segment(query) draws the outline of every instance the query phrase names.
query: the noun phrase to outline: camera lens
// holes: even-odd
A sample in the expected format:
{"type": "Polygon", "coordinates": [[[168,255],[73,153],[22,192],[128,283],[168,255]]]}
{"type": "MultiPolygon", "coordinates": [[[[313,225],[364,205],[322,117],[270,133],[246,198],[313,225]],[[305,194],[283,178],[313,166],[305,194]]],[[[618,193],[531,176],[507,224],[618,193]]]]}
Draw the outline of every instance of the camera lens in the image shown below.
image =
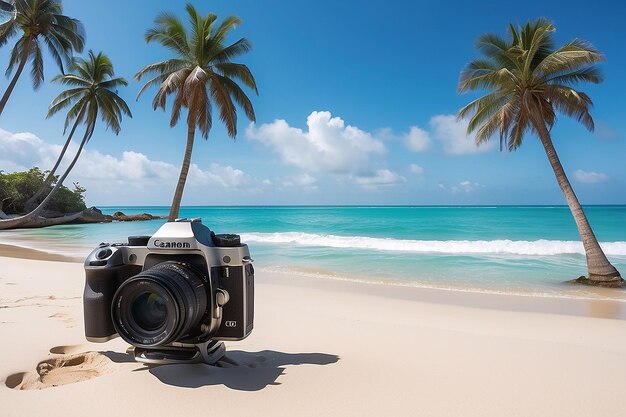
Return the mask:
{"type": "Polygon", "coordinates": [[[132,303],[132,314],[136,322],[140,327],[149,331],[153,331],[161,327],[165,322],[167,315],[167,311],[164,298],[155,293],[145,292],[138,296],[132,303]]]}
{"type": "Polygon", "coordinates": [[[192,336],[194,331],[210,311],[210,291],[208,278],[200,269],[190,264],[168,261],[156,265],[125,281],[118,289],[114,296],[112,306],[112,317],[114,326],[117,332],[124,340],[133,345],[146,348],[159,346],[192,336]]]}

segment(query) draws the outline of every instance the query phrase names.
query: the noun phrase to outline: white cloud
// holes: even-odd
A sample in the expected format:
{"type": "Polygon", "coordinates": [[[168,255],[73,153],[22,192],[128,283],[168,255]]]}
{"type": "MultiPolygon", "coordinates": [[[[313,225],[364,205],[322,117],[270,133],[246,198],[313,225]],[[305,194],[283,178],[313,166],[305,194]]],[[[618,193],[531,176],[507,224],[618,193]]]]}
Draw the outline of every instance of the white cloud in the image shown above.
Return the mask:
{"type": "Polygon", "coordinates": [[[259,141],[279,155],[283,163],[294,166],[306,171],[315,172],[325,172],[342,175],[357,175],[363,171],[369,171],[370,161],[371,156],[375,154],[382,155],[387,151],[381,140],[374,138],[371,134],[353,126],[346,125],[340,117],[332,117],[330,112],[324,111],[318,112],[314,111],[307,118],[307,131],[292,127],[284,120],[276,120],[272,123],[262,125],[258,127],[252,125],[245,131],[248,138],[259,141]]]}
{"type": "Polygon", "coordinates": [[[468,122],[465,120],[457,120],[456,116],[452,115],[436,115],[431,118],[429,124],[432,130],[432,135],[443,144],[444,152],[451,155],[462,155],[482,153],[490,151],[497,145],[495,140],[490,141],[479,146],[476,145],[474,136],[467,136],[467,130],[468,122]]]}
{"type": "Polygon", "coordinates": [[[431,140],[428,132],[425,131],[416,126],[411,126],[410,131],[405,136],[405,141],[406,145],[411,151],[416,152],[423,152],[429,148],[431,144],[431,140]]]}
{"type": "Polygon", "coordinates": [[[26,132],[13,133],[0,129],[0,170],[11,172],[30,169],[34,164],[34,162],[42,161],[46,166],[54,164],[55,160],[51,160],[50,151],[55,156],[59,154],[61,150],[61,146],[45,144],[42,140],[32,133],[26,132]]]}
{"type": "Polygon", "coordinates": [[[290,187],[312,189],[316,189],[316,185],[317,180],[312,176],[306,173],[298,175],[289,178],[282,181],[282,185],[285,187],[290,187]]]}
{"type": "Polygon", "coordinates": [[[384,187],[393,186],[402,183],[406,182],[406,178],[403,177],[389,170],[385,169],[382,169],[369,176],[360,176],[355,178],[355,182],[365,188],[370,189],[375,189],[380,187],[384,187]]]}
{"type": "MultiPolygon", "coordinates": [[[[94,150],[85,149],[65,183],[69,185],[73,182],[79,182],[88,189],[89,200],[109,201],[112,194],[120,198],[132,199],[142,195],[151,202],[161,201],[165,195],[168,201],[174,189],[181,168],[167,162],[152,160],[145,154],[133,151],[123,151],[121,158],[94,150]]],[[[61,150],[61,146],[47,143],[31,133],[11,133],[0,129],[0,170],[11,172],[29,169],[34,166],[38,166],[42,169],[49,169],[54,163],[61,150]]],[[[213,163],[206,169],[202,169],[196,164],[191,165],[187,181],[188,188],[211,187],[232,190],[250,190],[270,184],[269,180],[260,181],[236,168],[213,163]]],[[[67,151],[66,160],[72,158],[77,149],[76,143],[72,143],[67,151]]],[[[69,162],[65,161],[57,172],[62,173],[69,162]]]]}
{"type": "Polygon", "coordinates": [[[216,163],[212,163],[207,170],[202,170],[195,164],[190,165],[189,178],[189,182],[191,186],[218,186],[230,189],[246,189],[254,186],[258,181],[252,177],[246,174],[242,170],[227,166],[223,166],[216,163]]]}
{"type": "Polygon", "coordinates": [[[410,164],[409,168],[410,172],[414,174],[419,178],[420,178],[423,176],[425,171],[424,168],[416,164],[410,164]]]}
{"type": "MultiPolygon", "coordinates": [[[[103,154],[98,151],[85,150],[76,165],[72,175],[83,179],[113,181],[123,181],[130,184],[143,184],[145,179],[162,180],[166,180],[176,178],[179,170],[174,165],[164,162],[150,160],[145,154],[132,151],[124,151],[120,159],[108,154],[103,154]]],[[[70,155],[76,150],[70,149],[70,155]]]]}
{"type": "Polygon", "coordinates": [[[477,182],[472,182],[468,180],[465,180],[449,187],[441,183],[438,184],[438,187],[444,190],[453,194],[464,193],[471,193],[479,189],[484,188],[484,185],[477,182]]]}
{"type": "Polygon", "coordinates": [[[578,169],[573,174],[576,181],[583,183],[597,183],[604,182],[608,181],[609,177],[607,174],[603,173],[593,172],[594,171],[589,172],[578,169]]]}

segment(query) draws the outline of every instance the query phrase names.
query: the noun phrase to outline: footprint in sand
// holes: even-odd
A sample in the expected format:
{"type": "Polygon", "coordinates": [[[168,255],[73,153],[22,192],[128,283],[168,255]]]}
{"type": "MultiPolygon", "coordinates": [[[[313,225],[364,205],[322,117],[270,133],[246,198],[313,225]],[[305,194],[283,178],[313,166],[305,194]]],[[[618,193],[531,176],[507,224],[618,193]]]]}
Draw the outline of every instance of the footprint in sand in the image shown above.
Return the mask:
{"type": "Polygon", "coordinates": [[[65,313],[58,312],[49,316],[48,318],[53,318],[58,319],[67,324],[69,325],[66,327],[74,327],[75,323],[75,319],[70,315],[65,313]]]}
{"type": "MultiPolygon", "coordinates": [[[[57,358],[53,358],[40,362],[36,368],[36,372],[23,372],[10,375],[5,382],[6,386],[13,389],[22,390],[42,389],[85,381],[110,373],[114,370],[112,361],[104,355],[98,352],[88,352],[71,355],[65,355],[57,358]]],[[[61,348],[67,348],[71,350],[72,346],[61,346],[53,349],[61,348]]]]}
{"type": "Polygon", "coordinates": [[[86,347],[86,345],[59,345],[61,346],[56,346],[51,348],[49,352],[52,354],[67,355],[72,355],[78,353],[84,353],[84,351],[86,347]]]}

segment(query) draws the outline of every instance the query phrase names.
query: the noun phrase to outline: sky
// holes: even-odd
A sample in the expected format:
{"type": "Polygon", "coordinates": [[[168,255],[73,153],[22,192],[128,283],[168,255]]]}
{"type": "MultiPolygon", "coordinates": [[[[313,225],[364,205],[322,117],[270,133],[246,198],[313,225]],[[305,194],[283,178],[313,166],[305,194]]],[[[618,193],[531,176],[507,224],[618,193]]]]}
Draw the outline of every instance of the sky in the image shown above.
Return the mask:
{"type": "MultiPolygon", "coordinates": [[[[237,140],[229,139],[217,116],[207,142],[198,133],[182,205],[443,205],[566,204],[538,138],[528,134],[520,150],[500,152],[497,138],[479,148],[465,132],[466,123],[455,118],[459,109],[479,95],[457,93],[459,73],[468,62],[480,56],[473,45],[480,35],[491,31],[505,37],[508,23],[521,24],[541,16],[554,22],[558,45],[577,37],[589,41],[607,57],[601,66],[605,79],[602,84],[578,86],[592,97],[596,130],[592,133],[573,120],[561,115],[551,133],[567,174],[583,204],[626,204],[626,54],[622,43],[626,36],[626,4],[620,1],[555,1],[526,1],[517,10],[507,1],[330,1],[193,0],[200,12],[239,16],[243,23],[231,33],[231,43],[244,36],[252,42],[253,50],[237,61],[248,65],[257,80],[259,95],[247,90],[255,108],[257,123],[252,123],[239,111],[237,140]]],[[[186,132],[185,121],[170,129],[168,111],[152,110],[153,88],[136,100],[141,83],[132,78],[143,66],[172,57],[161,45],[145,43],[144,34],[159,13],[166,10],[185,19],[184,2],[149,0],[99,2],[63,0],[64,13],[83,22],[87,34],[85,50],[104,51],[112,60],[116,74],[129,80],[129,86],[118,91],[130,106],[134,117],[125,119],[118,137],[100,124],[66,183],[78,182],[87,189],[86,204],[90,206],[170,205],[184,152],[186,132]]],[[[51,169],[63,143],[64,113],[46,120],[47,107],[62,87],[48,81],[60,72],[49,55],[45,55],[45,84],[36,92],[25,70],[0,120],[0,169],[7,173],[36,166],[51,169]]],[[[13,41],[0,49],[0,68],[5,71],[13,41]]],[[[0,75],[0,91],[5,89],[9,80],[0,75]]]]}

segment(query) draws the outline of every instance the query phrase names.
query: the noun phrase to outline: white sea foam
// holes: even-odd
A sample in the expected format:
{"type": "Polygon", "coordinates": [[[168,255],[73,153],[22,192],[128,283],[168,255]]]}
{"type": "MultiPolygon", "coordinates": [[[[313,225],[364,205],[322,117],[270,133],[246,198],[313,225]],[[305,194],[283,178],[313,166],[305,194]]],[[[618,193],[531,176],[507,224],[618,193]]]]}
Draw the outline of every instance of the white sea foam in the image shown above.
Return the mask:
{"type": "MultiPolygon", "coordinates": [[[[453,254],[500,254],[523,255],[546,255],[585,254],[582,242],[578,241],[544,240],[527,241],[497,240],[448,240],[444,241],[436,240],[405,240],[386,238],[376,238],[357,236],[324,235],[296,232],[285,232],[283,233],[245,233],[241,235],[242,241],[249,242],[283,244],[295,244],[305,246],[310,246],[403,252],[453,254]]],[[[602,242],[601,246],[605,254],[615,256],[626,256],[626,242],[602,242]]]]}

